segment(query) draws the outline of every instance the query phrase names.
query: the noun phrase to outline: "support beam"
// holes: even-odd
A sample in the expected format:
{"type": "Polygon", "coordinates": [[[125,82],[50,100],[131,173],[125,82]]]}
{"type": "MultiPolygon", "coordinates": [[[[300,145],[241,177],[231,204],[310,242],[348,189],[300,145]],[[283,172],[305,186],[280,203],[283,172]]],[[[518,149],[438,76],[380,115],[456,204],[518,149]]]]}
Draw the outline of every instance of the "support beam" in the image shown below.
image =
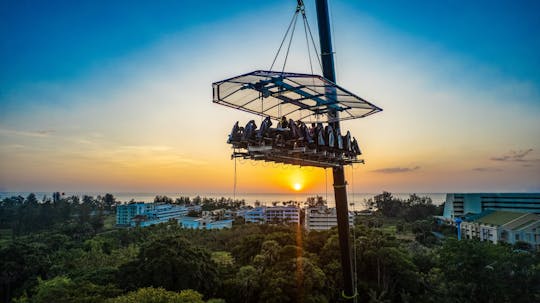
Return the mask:
{"type": "MultiPolygon", "coordinates": [[[[349,230],[348,205],[345,179],[343,166],[333,168],[334,191],[338,226],[338,230],[341,254],[341,261],[344,281],[343,298],[348,302],[352,302],[356,294],[353,276],[351,253],[349,230]]],[[[319,36],[320,41],[321,57],[323,68],[323,76],[332,82],[336,83],[333,52],[331,38],[331,33],[327,0],[316,0],[316,4],[319,36]]],[[[332,109],[328,114],[329,121],[335,129],[339,128],[338,112],[332,109]]],[[[336,95],[335,90],[327,90],[325,93],[331,97],[336,95]]]]}

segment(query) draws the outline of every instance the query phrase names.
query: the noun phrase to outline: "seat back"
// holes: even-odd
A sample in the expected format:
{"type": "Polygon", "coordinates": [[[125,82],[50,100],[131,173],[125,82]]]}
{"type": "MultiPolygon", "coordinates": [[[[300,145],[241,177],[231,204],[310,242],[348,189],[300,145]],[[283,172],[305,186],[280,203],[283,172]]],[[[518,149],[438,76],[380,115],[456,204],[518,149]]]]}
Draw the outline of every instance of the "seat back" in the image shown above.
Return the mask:
{"type": "Polygon", "coordinates": [[[343,150],[343,139],[341,135],[340,129],[338,128],[336,128],[335,132],[335,136],[337,140],[336,141],[336,146],[338,149],[343,150]]]}
{"type": "Polygon", "coordinates": [[[326,129],[326,135],[328,139],[327,140],[328,146],[332,148],[335,147],[335,138],[333,128],[331,125],[327,125],[325,129],[326,129]]]}
{"type": "Polygon", "coordinates": [[[261,124],[261,126],[257,133],[257,139],[261,140],[265,136],[272,125],[272,122],[270,118],[268,117],[266,117],[261,124]]]}

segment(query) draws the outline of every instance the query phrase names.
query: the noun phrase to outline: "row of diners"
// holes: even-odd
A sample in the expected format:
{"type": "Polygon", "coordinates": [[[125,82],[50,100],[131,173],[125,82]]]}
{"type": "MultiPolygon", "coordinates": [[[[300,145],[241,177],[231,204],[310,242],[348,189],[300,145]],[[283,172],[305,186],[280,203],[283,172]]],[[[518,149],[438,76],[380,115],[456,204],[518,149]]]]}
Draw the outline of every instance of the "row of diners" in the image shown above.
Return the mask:
{"type": "Polygon", "coordinates": [[[323,127],[323,123],[311,123],[310,128],[303,121],[296,121],[282,117],[275,129],[271,127],[273,123],[269,117],[266,117],[258,128],[254,120],[250,120],[244,127],[239,126],[239,122],[235,123],[229,136],[227,143],[231,144],[236,148],[242,148],[247,149],[254,146],[271,146],[277,148],[287,149],[306,148],[334,153],[341,156],[353,158],[361,154],[356,138],[352,137],[348,130],[343,136],[339,128],[334,129],[330,123],[323,127]]]}

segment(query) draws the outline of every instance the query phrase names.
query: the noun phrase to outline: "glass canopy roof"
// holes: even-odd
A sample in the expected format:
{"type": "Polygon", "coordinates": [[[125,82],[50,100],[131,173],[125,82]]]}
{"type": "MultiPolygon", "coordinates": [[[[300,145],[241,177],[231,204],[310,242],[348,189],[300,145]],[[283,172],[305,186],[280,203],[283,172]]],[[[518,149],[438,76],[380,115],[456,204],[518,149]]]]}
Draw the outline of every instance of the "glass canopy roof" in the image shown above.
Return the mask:
{"type": "Polygon", "coordinates": [[[278,119],[282,116],[292,116],[294,120],[328,122],[328,113],[336,111],[339,115],[339,119],[334,119],[330,122],[360,118],[382,111],[382,109],[330,81],[322,76],[309,74],[287,73],[260,70],[213,83],[213,102],[244,111],[273,119],[278,119]]]}

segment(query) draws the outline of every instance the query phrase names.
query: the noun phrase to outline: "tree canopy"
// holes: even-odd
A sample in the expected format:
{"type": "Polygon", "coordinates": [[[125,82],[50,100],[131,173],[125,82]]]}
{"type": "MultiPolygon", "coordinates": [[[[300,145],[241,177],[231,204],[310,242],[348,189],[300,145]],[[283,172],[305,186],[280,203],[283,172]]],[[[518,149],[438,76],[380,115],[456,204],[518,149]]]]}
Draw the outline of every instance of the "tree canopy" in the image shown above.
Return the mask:
{"type": "MultiPolygon", "coordinates": [[[[117,229],[102,223],[113,218],[106,210],[113,208],[115,199],[84,197],[77,199],[55,194],[52,199],[39,200],[36,196],[6,198],[0,202],[0,222],[3,231],[11,231],[11,235],[0,242],[0,301],[25,303],[56,302],[95,302],[100,303],[153,302],[341,302],[342,277],[337,229],[307,232],[295,225],[278,224],[245,224],[239,220],[230,230],[201,230],[183,229],[174,222],[147,227],[117,229]],[[45,220],[31,224],[30,220],[45,220]],[[99,219],[102,224],[93,224],[99,219]]],[[[441,230],[430,217],[437,208],[426,198],[413,195],[407,200],[396,199],[388,192],[373,198],[375,214],[359,218],[351,229],[355,279],[359,302],[540,302],[540,252],[526,251],[522,247],[469,240],[456,241],[453,230],[441,230]],[[439,240],[433,237],[434,229],[447,237],[439,240]]],[[[205,199],[200,197],[189,202],[202,204],[205,199]]]]}

